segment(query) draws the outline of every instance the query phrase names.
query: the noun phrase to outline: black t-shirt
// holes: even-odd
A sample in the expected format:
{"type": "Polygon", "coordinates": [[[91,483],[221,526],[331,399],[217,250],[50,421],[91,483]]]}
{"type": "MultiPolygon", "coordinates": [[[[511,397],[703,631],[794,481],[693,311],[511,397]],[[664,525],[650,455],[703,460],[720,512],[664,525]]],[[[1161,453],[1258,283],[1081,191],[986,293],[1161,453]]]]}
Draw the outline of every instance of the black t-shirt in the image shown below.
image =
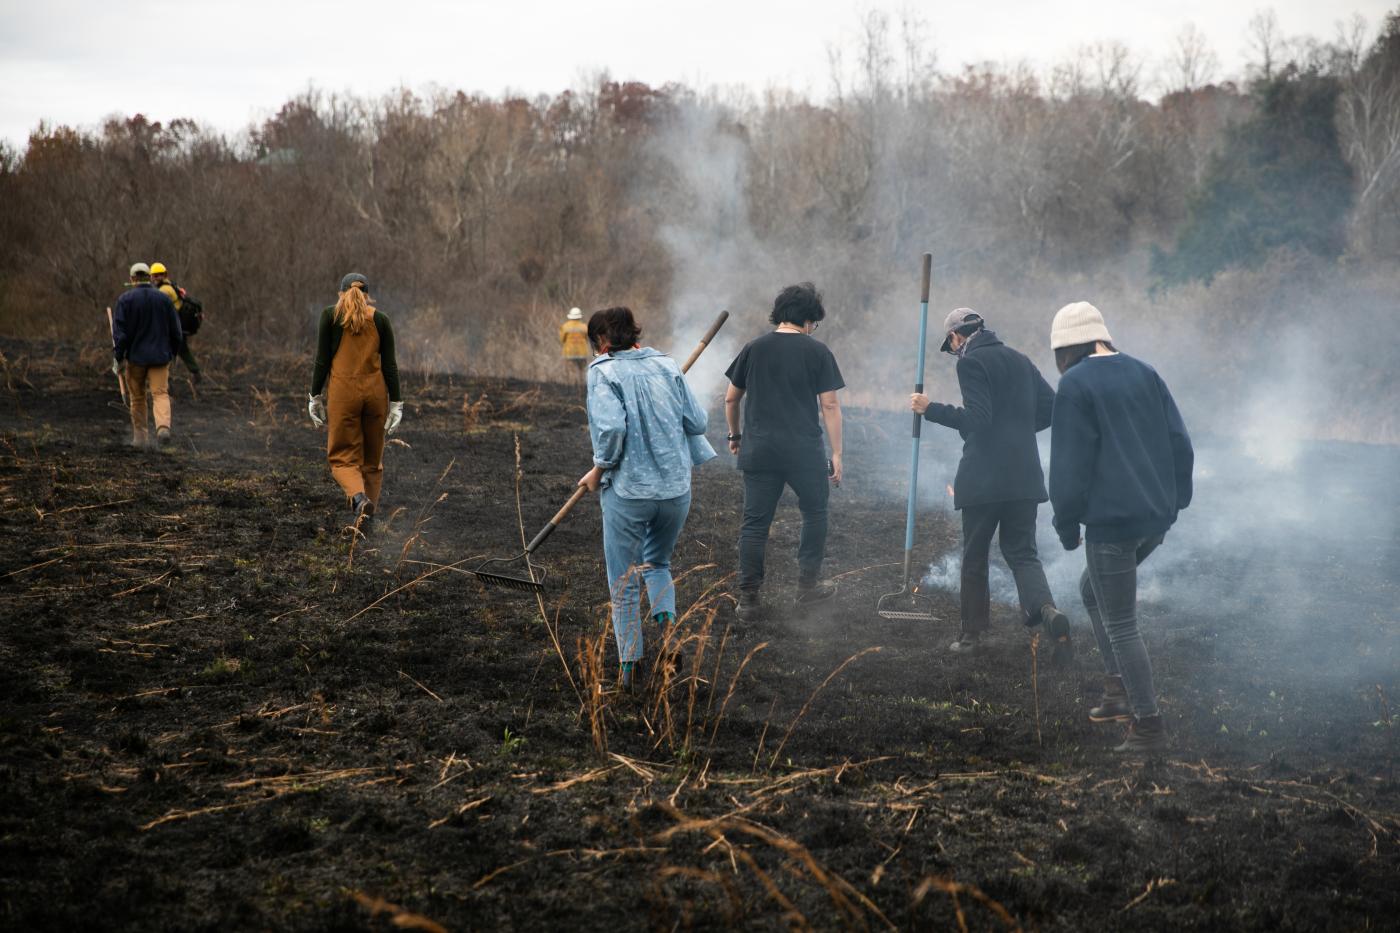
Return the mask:
{"type": "Polygon", "coordinates": [[[825,449],[823,444],[818,395],[845,387],[836,360],[826,345],[805,334],[772,332],[747,343],[725,372],[732,385],[745,391],[743,429],[737,466],[747,471],[825,468],[825,449]]]}

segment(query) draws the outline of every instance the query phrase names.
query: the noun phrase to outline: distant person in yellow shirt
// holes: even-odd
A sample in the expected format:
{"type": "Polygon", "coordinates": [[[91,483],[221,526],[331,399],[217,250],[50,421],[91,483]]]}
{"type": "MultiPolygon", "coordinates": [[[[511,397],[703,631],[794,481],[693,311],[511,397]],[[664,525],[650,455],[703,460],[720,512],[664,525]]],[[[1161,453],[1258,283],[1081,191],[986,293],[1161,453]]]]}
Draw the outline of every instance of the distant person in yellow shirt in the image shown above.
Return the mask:
{"type": "Polygon", "coordinates": [[[194,383],[198,385],[202,380],[202,371],[189,346],[189,338],[198,331],[203,319],[202,304],[190,296],[170,279],[166,266],[162,262],[156,261],[150,267],[151,281],[155,288],[167,296],[175,306],[185,338],[178,355],[185,364],[194,383]]]}
{"type": "Polygon", "coordinates": [[[577,379],[582,380],[591,354],[588,339],[588,328],[580,308],[575,307],[568,312],[566,320],[561,326],[559,332],[563,359],[573,365],[577,379]]]}

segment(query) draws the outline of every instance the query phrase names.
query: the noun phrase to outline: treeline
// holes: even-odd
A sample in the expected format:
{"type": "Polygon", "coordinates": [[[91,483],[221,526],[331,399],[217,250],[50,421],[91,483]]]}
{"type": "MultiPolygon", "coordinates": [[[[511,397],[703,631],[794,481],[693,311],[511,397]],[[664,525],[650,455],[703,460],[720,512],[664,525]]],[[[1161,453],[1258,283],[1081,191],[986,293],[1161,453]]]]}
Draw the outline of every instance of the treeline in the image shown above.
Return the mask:
{"type": "Polygon", "coordinates": [[[182,119],[162,126],[139,116],[110,120],[96,132],[41,125],[24,151],[0,157],[0,330],[13,334],[90,335],[133,260],[162,260],[209,309],[208,339],[262,347],[300,342],[344,271],[365,271],[386,309],[416,320],[420,361],[538,375],[518,346],[543,347],[563,308],[621,303],[674,314],[707,288],[710,307],[762,303],[784,276],[815,278],[853,315],[875,314],[925,249],[935,252],[939,281],[1129,278],[1147,291],[1266,262],[1280,251],[1387,268],[1400,258],[1400,12],[1369,43],[1358,28],[1336,42],[1283,41],[1268,18],[1254,25],[1257,59],[1246,85],[1210,82],[1209,50],[1189,31],[1178,38],[1164,96],[1147,99],[1142,65],[1116,44],[1097,45],[1045,76],[1024,68],[984,66],[944,75],[877,13],[867,18],[850,73],[835,67],[836,90],[824,104],[786,93],[731,97],[601,79],[588,88],[530,100],[402,91],[373,101],[309,91],[234,138],[182,119]]]}

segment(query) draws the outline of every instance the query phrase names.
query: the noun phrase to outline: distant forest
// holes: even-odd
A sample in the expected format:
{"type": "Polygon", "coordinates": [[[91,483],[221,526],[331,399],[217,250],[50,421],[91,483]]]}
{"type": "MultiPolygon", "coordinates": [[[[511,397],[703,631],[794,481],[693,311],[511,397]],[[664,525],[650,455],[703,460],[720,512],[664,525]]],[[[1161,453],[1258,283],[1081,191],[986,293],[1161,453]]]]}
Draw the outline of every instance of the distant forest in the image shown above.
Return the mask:
{"type": "MultiPolygon", "coordinates": [[[[231,137],[185,119],[161,125],[136,114],[90,130],[41,124],[23,152],[0,152],[0,333],[91,339],[133,260],[162,260],[209,311],[202,341],[233,346],[300,346],[344,271],[364,271],[385,309],[416,325],[418,335],[462,337],[460,357],[440,363],[536,377],[564,310],[629,302],[664,335],[685,329],[676,315],[741,304],[758,312],[787,277],[815,279],[850,323],[869,320],[894,294],[910,296],[919,252],[932,251],[940,285],[984,281],[1026,291],[1041,282],[1100,284],[1154,298],[1281,263],[1322,278],[1343,269],[1400,282],[1400,15],[1397,10],[1376,31],[1358,23],[1331,41],[1285,38],[1267,13],[1251,24],[1252,61],[1246,81],[1217,83],[1212,53],[1193,29],[1177,35],[1166,63],[1138,62],[1119,44],[1097,44],[1050,71],[991,64],[943,73],[910,27],[870,13],[859,41],[832,58],[833,91],[820,101],[785,92],[723,94],[608,80],[553,96],[501,99],[442,91],[360,99],[313,91],[296,96],[267,121],[231,137]]],[[[419,341],[420,363],[432,365],[432,348],[419,341]]]]}

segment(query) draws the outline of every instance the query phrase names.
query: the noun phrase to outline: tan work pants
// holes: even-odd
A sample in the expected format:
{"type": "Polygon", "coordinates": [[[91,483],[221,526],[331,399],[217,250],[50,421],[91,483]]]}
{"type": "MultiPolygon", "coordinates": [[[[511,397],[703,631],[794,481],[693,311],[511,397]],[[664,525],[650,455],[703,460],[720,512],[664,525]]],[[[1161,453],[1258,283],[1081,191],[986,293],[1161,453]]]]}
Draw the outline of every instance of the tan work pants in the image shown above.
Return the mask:
{"type": "Polygon", "coordinates": [[[362,492],[377,506],[383,479],[383,457],[388,401],[383,377],[379,372],[351,377],[337,377],[333,370],[327,391],[328,459],[333,477],[349,499],[362,492]]]}
{"type": "Polygon", "coordinates": [[[146,444],[149,440],[147,421],[147,388],[152,404],[156,430],[171,428],[171,402],[168,390],[169,365],[149,366],[128,363],[125,379],[127,383],[134,444],[146,444]]]}

